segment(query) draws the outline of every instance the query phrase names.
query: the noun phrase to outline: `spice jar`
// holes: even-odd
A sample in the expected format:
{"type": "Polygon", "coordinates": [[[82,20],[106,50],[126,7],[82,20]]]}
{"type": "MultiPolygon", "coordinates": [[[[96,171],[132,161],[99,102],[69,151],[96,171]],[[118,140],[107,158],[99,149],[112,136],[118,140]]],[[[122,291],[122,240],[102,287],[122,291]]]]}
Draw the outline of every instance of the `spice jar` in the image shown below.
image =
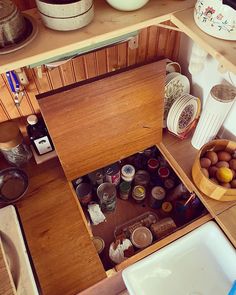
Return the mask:
{"type": "Polygon", "coordinates": [[[128,200],[130,191],[131,189],[131,184],[128,182],[121,182],[119,186],[119,188],[120,198],[124,200],[128,200]]]}
{"type": "Polygon", "coordinates": [[[134,166],[127,164],[128,165],[124,165],[121,170],[121,177],[124,181],[128,182],[132,182],[133,179],[135,174],[135,170],[134,166]]]}
{"type": "Polygon", "coordinates": [[[156,186],[152,188],[150,202],[150,207],[153,208],[160,208],[162,204],[163,200],[165,197],[166,193],[165,189],[160,186],[156,186]]]}
{"type": "Polygon", "coordinates": [[[91,202],[92,198],[92,188],[90,184],[86,183],[80,183],[76,188],[76,193],[81,204],[83,205],[87,205],[91,202]]]}
{"type": "Polygon", "coordinates": [[[143,201],[145,199],[146,195],[146,191],[145,187],[144,187],[140,185],[136,186],[133,189],[132,196],[137,203],[139,203],[143,201]]]}
{"type": "Polygon", "coordinates": [[[0,149],[5,158],[8,162],[17,166],[19,166],[26,163],[31,158],[32,154],[31,152],[23,140],[23,137],[16,123],[14,122],[5,122],[0,124],[0,149]]]}
{"type": "Polygon", "coordinates": [[[155,173],[153,172],[157,171],[158,167],[159,167],[159,163],[157,159],[153,158],[151,158],[150,160],[149,158],[147,165],[148,165],[148,169],[150,173],[155,173]]]}

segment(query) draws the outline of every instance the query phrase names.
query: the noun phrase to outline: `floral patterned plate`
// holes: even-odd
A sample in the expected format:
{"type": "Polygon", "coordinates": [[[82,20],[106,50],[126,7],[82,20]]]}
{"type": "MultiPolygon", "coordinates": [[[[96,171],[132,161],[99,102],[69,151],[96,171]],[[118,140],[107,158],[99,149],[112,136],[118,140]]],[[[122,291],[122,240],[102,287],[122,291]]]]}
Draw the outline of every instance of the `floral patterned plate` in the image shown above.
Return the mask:
{"type": "Polygon", "coordinates": [[[175,100],[181,96],[182,94],[189,93],[190,91],[190,83],[187,77],[181,74],[177,73],[171,73],[167,75],[167,82],[165,86],[164,110],[164,120],[163,124],[165,128],[167,125],[167,117],[170,109],[175,100]]]}

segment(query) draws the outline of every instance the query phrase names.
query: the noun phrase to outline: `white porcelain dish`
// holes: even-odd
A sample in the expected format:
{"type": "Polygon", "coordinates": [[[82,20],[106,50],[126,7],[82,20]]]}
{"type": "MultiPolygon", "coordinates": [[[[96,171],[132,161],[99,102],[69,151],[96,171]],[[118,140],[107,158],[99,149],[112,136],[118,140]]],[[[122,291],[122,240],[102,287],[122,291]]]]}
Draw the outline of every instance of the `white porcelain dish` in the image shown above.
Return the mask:
{"type": "Polygon", "coordinates": [[[0,229],[1,239],[3,246],[4,251],[7,258],[8,263],[11,270],[11,274],[17,291],[17,295],[39,295],[39,294],[32,270],[22,234],[20,226],[15,209],[12,205],[10,205],[0,209],[0,229]]]}
{"type": "Polygon", "coordinates": [[[114,8],[123,11],[131,11],[139,9],[145,5],[150,1],[148,0],[105,0],[114,8]]]}
{"type": "Polygon", "coordinates": [[[222,0],[197,0],[194,11],[194,20],[198,27],[206,33],[214,37],[227,40],[231,40],[236,41],[236,10],[229,6],[222,3],[222,0]]]}
{"type": "Polygon", "coordinates": [[[70,17],[75,17],[88,11],[89,9],[93,4],[93,0],[86,0],[70,1],[66,1],[69,3],[63,3],[63,1],[48,1],[36,0],[36,2],[39,12],[49,17],[65,18],[70,17]]]}
{"type": "Polygon", "coordinates": [[[73,17],[62,18],[54,17],[50,17],[39,12],[40,15],[45,26],[54,30],[65,31],[75,30],[83,27],[88,25],[93,19],[94,15],[94,5],[92,5],[87,12],[84,13],[73,17]]]}
{"type": "Polygon", "coordinates": [[[196,229],[179,239],[158,251],[127,268],[122,273],[122,277],[130,295],[152,295],[156,294],[165,295],[211,295],[209,294],[219,295],[228,294],[236,277],[236,251],[225,235],[220,229],[215,222],[211,221],[196,229]]]}

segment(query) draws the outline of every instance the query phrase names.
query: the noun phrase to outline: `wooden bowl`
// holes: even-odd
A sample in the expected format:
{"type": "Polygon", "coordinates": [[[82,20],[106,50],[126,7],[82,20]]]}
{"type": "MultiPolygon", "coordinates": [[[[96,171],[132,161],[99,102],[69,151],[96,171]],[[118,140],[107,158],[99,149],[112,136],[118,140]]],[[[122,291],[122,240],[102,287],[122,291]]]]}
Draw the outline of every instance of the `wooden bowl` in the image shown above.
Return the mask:
{"type": "Polygon", "coordinates": [[[201,170],[200,161],[201,156],[207,151],[211,150],[216,152],[222,150],[223,150],[227,151],[231,153],[236,150],[236,142],[225,140],[214,140],[204,145],[198,153],[194,162],[192,169],[192,174],[193,180],[196,186],[207,196],[216,200],[221,201],[231,201],[236,200],[236,189],[229,189],[216,184],[204,175],[201,170]]]}

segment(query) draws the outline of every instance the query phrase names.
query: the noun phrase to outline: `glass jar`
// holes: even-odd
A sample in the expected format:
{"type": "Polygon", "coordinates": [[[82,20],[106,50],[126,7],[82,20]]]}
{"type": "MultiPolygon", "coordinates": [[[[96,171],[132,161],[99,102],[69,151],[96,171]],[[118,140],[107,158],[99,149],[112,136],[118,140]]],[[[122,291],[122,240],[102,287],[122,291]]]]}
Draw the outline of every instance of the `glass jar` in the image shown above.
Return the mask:
{"type": "Polygon", "coordinates": [[[12,122],[5,122],[0,124],[0,149],[3,155],[8,162],[17,166],[20,166],[28,162],[29,159],[31,158],[32,154],[30,150],[23,140],[23,137],[16,123],[12,122]]]}

